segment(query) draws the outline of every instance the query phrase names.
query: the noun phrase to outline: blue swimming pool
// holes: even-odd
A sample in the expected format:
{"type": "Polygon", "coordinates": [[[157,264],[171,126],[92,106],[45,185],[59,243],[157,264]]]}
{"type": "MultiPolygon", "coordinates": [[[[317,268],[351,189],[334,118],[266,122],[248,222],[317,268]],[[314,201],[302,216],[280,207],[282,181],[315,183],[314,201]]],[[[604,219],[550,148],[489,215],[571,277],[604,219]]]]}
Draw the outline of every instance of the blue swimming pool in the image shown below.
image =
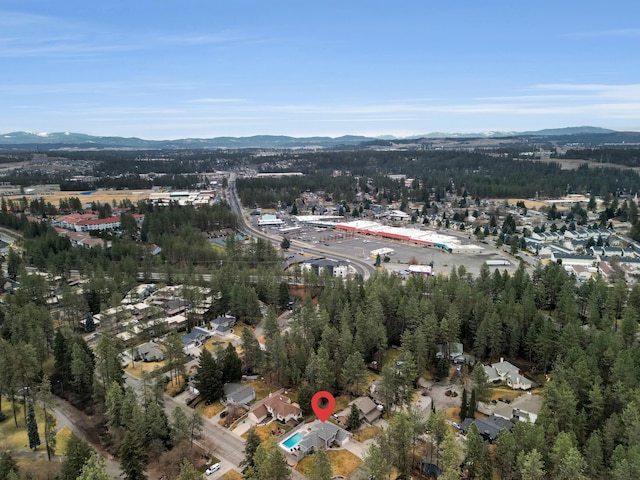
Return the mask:
{"type": "Polygon", "coordinates": [[[282,444],[285,448],[290,449],[294,447],[303,439],[303,435],[299,434],[301,433],[297,433],[285,440],[282,444]]]}

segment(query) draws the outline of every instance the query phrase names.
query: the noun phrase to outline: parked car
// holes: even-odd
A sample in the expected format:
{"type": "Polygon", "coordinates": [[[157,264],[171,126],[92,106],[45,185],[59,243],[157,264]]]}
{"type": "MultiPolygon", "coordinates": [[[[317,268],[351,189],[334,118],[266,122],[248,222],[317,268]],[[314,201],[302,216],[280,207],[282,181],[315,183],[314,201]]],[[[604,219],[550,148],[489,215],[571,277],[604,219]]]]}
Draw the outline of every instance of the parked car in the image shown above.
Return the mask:
{"type": "Polygon", "coordinates": [[[206,471],[205,473],[207,476],[212,474],[217,471],[221,468],[221,464],[219,463],[218,463],[211,465],[206,471]]]}
{"type": "Polygon", "coordinates": [[[223,410],[220,414],[220,418],[225,418],[228,414],[229,412],[225,410],[223,410]]]}

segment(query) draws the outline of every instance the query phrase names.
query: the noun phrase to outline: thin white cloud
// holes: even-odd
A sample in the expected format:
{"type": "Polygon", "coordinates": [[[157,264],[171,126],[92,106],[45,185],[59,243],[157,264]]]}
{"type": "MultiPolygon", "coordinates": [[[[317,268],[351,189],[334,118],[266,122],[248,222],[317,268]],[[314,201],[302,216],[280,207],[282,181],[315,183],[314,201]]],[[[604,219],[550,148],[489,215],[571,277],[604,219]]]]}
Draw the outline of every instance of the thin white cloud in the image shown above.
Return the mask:
{"type": "Polygon", "coordinates": [[[182,34],[168,34],[164,32],[144,31],[140,30],[132,32],[112,31],[80,22],[74,23],[56,17],[0,10],[0,58],[18,58],[43,56],[51,58],[61,57],[65,58],[92,57],[118,52],[152,50],[170,46],[181,47],[190,47],[208,45],[219,45],[259,40],[235,31],[225,30],[212,33],[191,32],[182,34]]]}
{"type": "Polygon", "coordinates": [[[586,84],[564,83],[541,84],[535,85],[531,89],[549,91],[590,92],[605,93],[613,95],[625,95],[639,93],[640,91],[640,84],[586,84]]]}
{"type": "Polygon", "coordinates": [[[187,103],[200,104],[217,104],[240,103],[244,103],[248,100],[240,98],[198,98],[200,99],[195,99],[187,101],[187,103]]]}
{"type": "Polygon", "coordinates": [[[227,43],[237,42],[246,40],[246,37],[236,32],[226,31],[225,31],[214,34],[196,34],[174,35],[162,35],[149,37],[148,40],[149,45],[159,44],[185,46],[203,45],[227,43]]]}
{"type": "Polygon", "coordinates": [[[567,33],[563,36],[572,37],[617,37],[622,37],[627,38],[640,37],[640,28],[619,28],[621,29],[598,30],[593,31],[573,32],[567,33]]]}

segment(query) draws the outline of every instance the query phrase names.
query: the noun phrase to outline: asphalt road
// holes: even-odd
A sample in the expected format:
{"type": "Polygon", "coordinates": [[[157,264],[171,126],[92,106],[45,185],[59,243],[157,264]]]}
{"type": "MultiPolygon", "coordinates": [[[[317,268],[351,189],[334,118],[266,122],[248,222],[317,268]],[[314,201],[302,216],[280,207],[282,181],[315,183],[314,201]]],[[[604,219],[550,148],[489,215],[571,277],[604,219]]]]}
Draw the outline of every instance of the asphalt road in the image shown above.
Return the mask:
{"type": "MultiPolygon", "coordinates": [[[[335,251],[329,248],[325,248],[304,243],[293,240],[291,244],[303,248],[309,253],[313,253],[322,256],[328,256],[333,259],[346,261],[350,263],[357,272],[365,280],[376,271],[370,261],[361,258],[357,256],[357,252],[343,252],[335,251]]],[[[232,173],[229,180],[226,195],[230,206],[233,212],[239,217],[243,230],[246,234],[251,236],[265,239],[279,246],[282,239],[281,236],[272,236],[257,229],[252,227],[245,219],[242,207],[238,198],[235,186],[236,174],[232,173]]]]}
{"type": "Polygon", "coordinates": [[[92,426],[87,425],[85,414],[65,400],[56,397],[56,404],[53,411],[58,421],[58,428],[68,427],[69,429],[95,449],[101,452],[105,460],[105,464],[107,471],[112,478],[117,479],[121,478],[122,473],[119,462],[109,455],[105,455],[101,450],[99,442],[95,435],[95,431],[92,426]]]}
{"type": "MultiPolygon", "coordinates": [[[[202,435],[213,442],[213,453],[220,459],[224,466],[225,461],[236,468],[244,458],[244,440],[233,434],[223,427],[205,417],[205,422],[202,435]]],[[[164,401],[165,412],[170,416],[176,406],[182,408],[188,416],[193,414],[193,410],[184,403],[177,400],[165,394],[164,401]]],[[[139,397],[143,396],[141,381],[136,377],[125,371],[125,382],[137,393],[139,397]]]]}

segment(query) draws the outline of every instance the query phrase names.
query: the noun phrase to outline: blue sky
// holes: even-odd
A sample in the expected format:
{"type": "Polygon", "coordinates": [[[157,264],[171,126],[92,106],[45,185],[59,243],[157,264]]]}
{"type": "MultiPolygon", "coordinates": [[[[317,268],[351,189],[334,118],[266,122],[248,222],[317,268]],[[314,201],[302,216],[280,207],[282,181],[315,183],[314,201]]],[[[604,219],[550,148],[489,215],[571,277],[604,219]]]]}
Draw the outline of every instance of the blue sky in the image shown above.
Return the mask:
{"type": "Polygon", "coordinates": [[[65,131],[157,139],[274,134],[299,136],[356,134],[405,136],[434,132],[518,131],[581,125],[592,125],[624,130],[640,130],[640,1],[559,1],[469,0],[363,1],[191,0],[64,1],[0,0],[0,131],[65,131]]]}

